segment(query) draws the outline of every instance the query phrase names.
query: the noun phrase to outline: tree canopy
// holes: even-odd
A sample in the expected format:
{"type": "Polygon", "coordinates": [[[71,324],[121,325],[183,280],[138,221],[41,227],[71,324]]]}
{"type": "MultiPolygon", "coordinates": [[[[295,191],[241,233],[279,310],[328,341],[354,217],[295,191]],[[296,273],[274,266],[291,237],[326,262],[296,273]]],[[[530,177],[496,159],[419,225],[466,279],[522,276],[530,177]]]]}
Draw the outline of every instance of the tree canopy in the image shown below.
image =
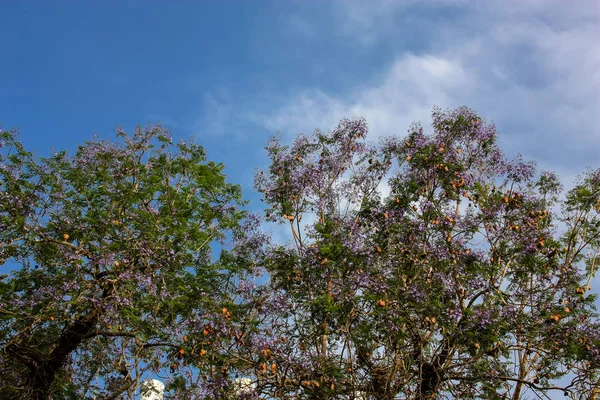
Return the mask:
{"type": "Polygon", "coordinates": [[[367,123],[361,119],[343,119],[333,131],[300,135],[288,146],[275,136],[266,144],[271,166],[255,175],[255,185],[267,207],[262,219],[245,213],[240,188],[225,181],[222,164],[207,161],[203,148],[194,144],[172,143],[162,126],[141,127],[130,136],[121,132],[116,142],[94,140],[79,147],[74,156],[61,152],[39,160],[24,149],[15,133],[2,132],[0,147],[0,262],[7,271],[0,279],[0,398],[136,398],[145,377],[164,381],[166,398],[251,399],[513,399],[555,396],[593,400],[600,396],[600,326],[590,285],[598,267],[600,243],[600,170],[587,170],[566,194],[557,176],[518,156],[509,160],[498,147],[496,128],[467,107],[446,111],[434,108],[431,134],[415,123],[405,136],[369,141],[367,123]],[[272,242],[263,222],[287,224],[291,240],[283,245],[272,242]]]}
{"type": "Polygon", "coordinates": [[[269,170],[257,174],[256,185],[269,206],[267,219],[289,225],[294,240],[287,246],[273,247],[266,262],[271,278],[270,340],[263,344],[278,367],[277,372],[257,376],[263,391],[276,398],[353,398],[388,399],[481,398],[496,399],[551,395],[552,391],[574,398],[597,399],[600,333],[589,283],[597,270],[600,220],[600,170],[589,170],[563,198],[557,176],[549,172],[536,173],[535,164],[517,157],[508,161],[496,144],[496,129],[466,107],[448,111],[434,109],[431,135],[416,123],[405,138],[389,137],[376,144],[366,143],[367,127],[365,120],[343,120],[333,132],[298,136],[290,147],[273,138],[267,147],[272,163],[269,170]]]}
{"type": "Polygon", "coordinates": [[[135,393],[144,374],[166,370],[171,374],[169,391],[193,393],[199,383],[177,379],[189,358],[201,354],[200,346],[214,349],[207,365],[219,365],[218,349],[222,338],[213,336],[213,330],[225,329],[222,317],[240,279],[247,269],[241,262],[234,266],[225,258],[214,262],[210,247],[219,242],[225,249],[228,241],[240,243],[243,213],[240,187],[226,182],[222,164],[207,161],[203,147],[184,143],[173,144],[167,133],[160,125],[137,129],[132,136],[120,131],[116,142],[95,140],[80,146],[74,156],[61,151],[41,161],[24,149],[14,132],[3,132],[1,137],[0,176],[0,258],[5,268],[14,267],[0,282],[0,397],[44,399],[118,398],[135,393]],[[208,338],[210,344],[200,345],[200,338],[208,338]]]}

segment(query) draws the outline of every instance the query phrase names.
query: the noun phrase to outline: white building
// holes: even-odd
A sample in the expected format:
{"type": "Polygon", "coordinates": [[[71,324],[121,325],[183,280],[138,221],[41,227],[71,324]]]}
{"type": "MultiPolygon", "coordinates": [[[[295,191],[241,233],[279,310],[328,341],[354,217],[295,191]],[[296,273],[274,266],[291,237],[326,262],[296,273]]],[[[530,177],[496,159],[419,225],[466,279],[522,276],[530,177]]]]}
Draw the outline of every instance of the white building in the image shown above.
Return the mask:
{"type": "Polygon", "coordinates": [[[141,400],[163,400],[163,397],[165,385],[161,381],[154,379],[150,379],[142,382],[141,395],[141,400]]]}

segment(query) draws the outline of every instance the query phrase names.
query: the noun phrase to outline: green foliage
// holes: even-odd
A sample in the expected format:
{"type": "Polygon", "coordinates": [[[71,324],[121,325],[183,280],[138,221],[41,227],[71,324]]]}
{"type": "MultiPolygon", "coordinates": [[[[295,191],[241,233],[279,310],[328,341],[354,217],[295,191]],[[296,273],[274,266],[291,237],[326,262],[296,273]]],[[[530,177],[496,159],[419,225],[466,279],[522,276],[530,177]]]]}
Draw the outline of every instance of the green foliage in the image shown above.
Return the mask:
{"type": "MultiPolygon", "coordinates": [[[[218,242],[226,250],[228,241],[244,238],[240,224],[245,218],[240,187],[227,182],[223,173],[224,165],[207,161],[204,149],[196,144],[174,143],[161,126],[138,128],[131,136],[119,131],[117,142],[91,141],[79,147],[73,156],[61,151],[39,160],[25,150],[13,132],[2,132],[0,155],[0,261],[13,269],[0,280],[0,398],[69,398],[134,397],[142,378],[171,367],[175,374],[169,386],[175,391],[197,392],[198,374],[211,371],[212,361],[201,360],[194,353],[204,338],[197,328],[213,322],[224,304],[232,304],[236,283],[254,267],[247,257],[235,256],[244,261],[232,269],[230,259],[237,251],[230,248],[222,262],[212,262],[211,246],[218,242]],[[175,373],[186,364],[201,364],[194,379],[175,373]]],[[[219,337],[215,326],[211,346],[215,354],[230,345],[225,337],[219,337]]],[[[227,333],[232,321],[226,320],[217,330],[227,333]]]]}

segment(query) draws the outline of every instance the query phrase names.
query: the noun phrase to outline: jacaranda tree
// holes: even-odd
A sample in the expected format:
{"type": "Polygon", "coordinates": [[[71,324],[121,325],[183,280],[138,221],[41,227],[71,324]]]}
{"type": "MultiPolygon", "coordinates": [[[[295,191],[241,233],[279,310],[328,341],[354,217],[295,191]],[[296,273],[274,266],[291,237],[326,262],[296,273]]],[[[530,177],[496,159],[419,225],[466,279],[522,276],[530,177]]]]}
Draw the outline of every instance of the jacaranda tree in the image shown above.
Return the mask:
{"type": "Polygon", "coordinates": [[[600,330],[590,286],[600,260],[600,170],[588,170],[568,193],[562,194],[561,184],[553,173],[536,171],[534,163],[505,158],[496,142],[497,131],[467,107],[451,111],[433,110],[433,132],[427,135],[420,125],[412,125],[406,138],[385,138],[378,144],[366,143],[367,127],[363,120],[343,120],[333,132],[298,136],[292,146],[284,146],[276,137],[268,145],[271,168],[256,175],[256,185],[268,207],[266,219],[287,224],[293,239],[288,245],[271,247],[266,264],[270,277],[271,291],[263,309],[263,336],[253,338],[256,393],[265,398],[294,399],[474,399],[545,398],[558,395],[578,399],[597,399],[599,394],[600,330]]]}
{"type": "Polygon", "coordinates": [[[214,386],[235,369],[235,334],[244,331],[253,315],[242,299],[253,292],[246,275],[253,273],[252,248],[263,242],[252,234],[257,222],[241,211],[241,188],[226,182],[222,164],[207,161],[204,150],[196,144],[174,143],[162,127],[152,126],[128,135],[120,131],[116,142],[95,140],[80,146],[73,156],[61,151],[45,159],[37,159],[22,146],[15,132],[0,132],[0,264],[3,270],[0,279],[0,397],[4,399],[100,399],[135,398],[143,378],[156,377],[167,383],[166,394],[180,398],[199,398],[224,392],[224,388],[214,386]],[[221,252],[221,258],[211,256],[211,247],[221,252]]]}

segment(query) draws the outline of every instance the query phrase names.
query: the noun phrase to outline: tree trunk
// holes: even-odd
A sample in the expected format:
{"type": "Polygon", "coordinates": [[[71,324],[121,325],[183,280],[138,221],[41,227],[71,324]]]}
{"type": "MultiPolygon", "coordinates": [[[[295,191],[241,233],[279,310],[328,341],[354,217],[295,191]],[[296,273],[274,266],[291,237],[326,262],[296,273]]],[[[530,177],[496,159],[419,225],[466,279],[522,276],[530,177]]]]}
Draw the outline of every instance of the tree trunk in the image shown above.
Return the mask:
{"type": "Polygon", "coordinates": [[[433,365],[428,363],[424,363],[422,367],[422,377],[419,386],[419,399],[428,400],[434,398],[437,391],[437,388],[440,382],[440,377],[438,374],[437,370],[433,365]]]}
{"type": "Polygon", "coordinates": [[[419,384],[419,399],[428,399],[426,400],[434,399],[438,391],[440,383],[442,382],[443,368],[450,354],[449,349],[450,345],[446,344],[440,352],[431,363],[423,362],[421,369],[421,380],[419,384]]]}
{"type": "Polygon", "coordinates": [[[32,400],[46,400],[51,399],[51,388],[57,373],[65,364],[70,354],[75,351],[82,341],[94,331],[98,318],[98,312],[94,311],[82,318],[81,318],[68,328],[63,333],[56,342],[56,346],[47,359],[46,359],[30,371],[28,382],[29,386],[32,390],[32,400]]]}

